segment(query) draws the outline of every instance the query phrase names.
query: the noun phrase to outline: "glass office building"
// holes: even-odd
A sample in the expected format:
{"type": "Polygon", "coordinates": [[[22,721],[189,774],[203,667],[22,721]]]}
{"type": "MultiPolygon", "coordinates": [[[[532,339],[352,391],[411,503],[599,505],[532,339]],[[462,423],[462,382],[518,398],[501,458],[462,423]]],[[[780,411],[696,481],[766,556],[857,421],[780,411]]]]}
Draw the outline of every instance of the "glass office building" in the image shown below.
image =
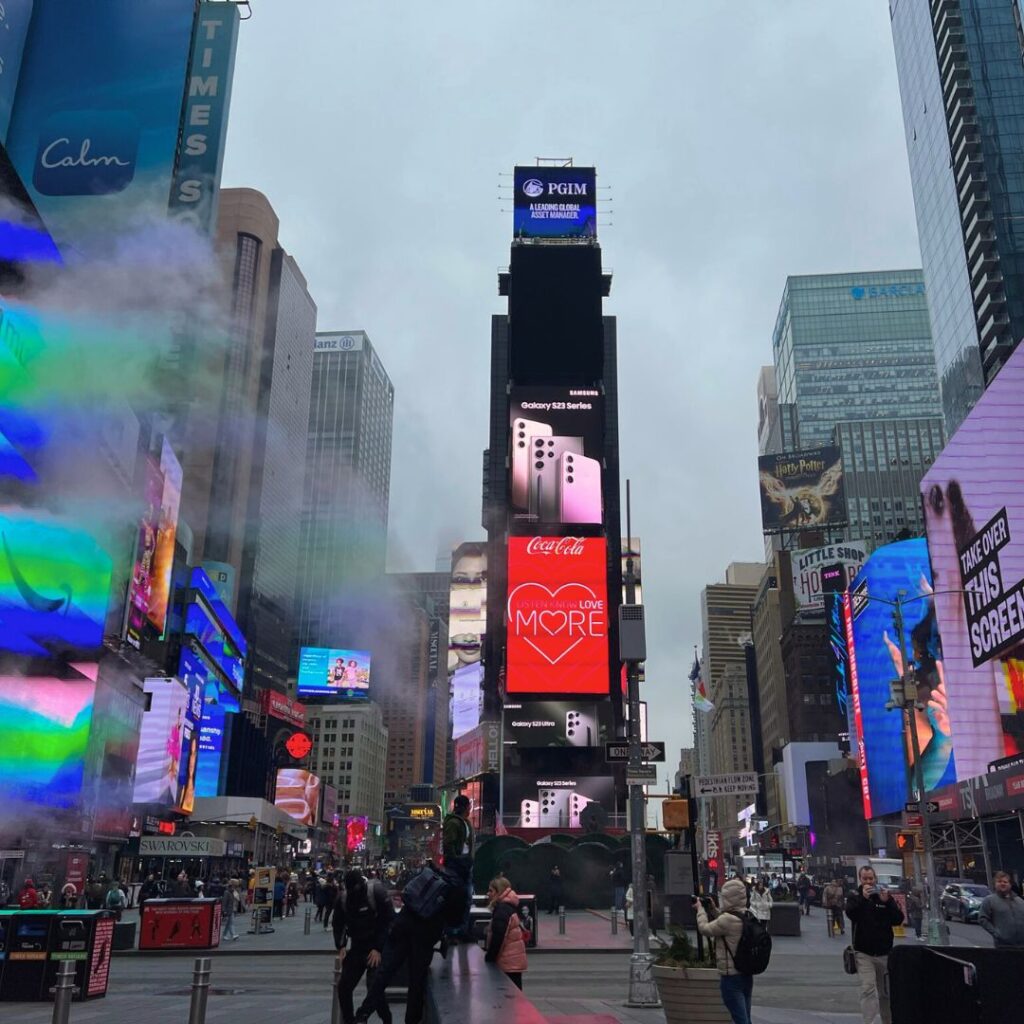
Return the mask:
{"type": "Polygon", "coordinates": [[[832,443],[834,425],[840,421],[927,418],[942,415],[924,280],[919,269],[788,277],[772,338],[779,407],[795,406],[795,415],[781,417],[783,451],[832,443]]]}
{"type": "Polygon", "coordinates": [[[932,327],[947,436],[957,428],[1024,333],[1024,41],[1020,5],[1012,0],[890,0],[890,12],[924,273],[928,287],[932,327]]]}

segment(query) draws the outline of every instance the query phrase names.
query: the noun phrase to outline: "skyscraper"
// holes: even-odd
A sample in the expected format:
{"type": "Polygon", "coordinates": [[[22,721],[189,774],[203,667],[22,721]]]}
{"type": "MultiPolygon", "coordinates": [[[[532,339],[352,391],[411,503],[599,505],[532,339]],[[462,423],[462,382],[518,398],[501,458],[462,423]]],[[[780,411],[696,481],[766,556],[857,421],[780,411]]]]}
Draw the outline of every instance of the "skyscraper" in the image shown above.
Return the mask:
{"type": "Polygon", "coordinates": [[[299,563],[296,596],[296,635],[299,646],[340,646],[352,639],[346,631],[356,629],[363,615],[366,590],[383,577],[388,513],[394,397],[394,388],[368,336],[362,331],[317,333],[315,342],[302,509],[299,527],[299,563]]]}
{"type": "Polygon", "coordinates": [[[953,433],[1024,334],[1024,236],[1019,228],[1024,214],[1024,198],[1019,169],[1024,161],[1024,35],[1019,4],[1013,0],[890,0],[890,12],[922,259],[928,294],[947,436],[953,433]]]}

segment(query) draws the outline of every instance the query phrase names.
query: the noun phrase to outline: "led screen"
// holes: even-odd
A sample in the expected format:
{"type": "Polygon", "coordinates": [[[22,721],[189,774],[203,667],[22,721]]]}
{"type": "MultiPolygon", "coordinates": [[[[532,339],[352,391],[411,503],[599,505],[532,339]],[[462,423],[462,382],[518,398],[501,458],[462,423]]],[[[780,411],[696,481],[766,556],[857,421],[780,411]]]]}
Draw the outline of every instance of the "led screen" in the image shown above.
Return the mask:
{"type": "Polygon", "coordinates": [[[848,518],[843,481],[843,472],[840,450],[832,445],[818,448],[760,456],[758,460],[763,531],[767,534],[820,528],[824,526],[845,524],[848,518]]]}
{"type": "Polygon", "coordinates": [[[27,656],[52,656],[62,653],[94,651],[102,645],[111,581],[111,560],[87,534],[35,513],[7,510],[0,512],[0,648],[27,656]]]}
{"type": "Polygon", "coordinates": [[[177,678],[152,677],[144,680],[144,691],[149,697],[149,708],[143,716],[140,734],[133,800],[137,803],[148,803],[172,806],[177,801],[179,773],[187,712],[188,692],[177,678]]]}
{"type": "Polygon", "coordinates": [[[596,702],[574,701],[533,701],[505,704],[503,740],[505,747],[602,747],[605,742],[613,738],[612,708],[609,701],[596,702]]]}
{"type": "Polygon", "coordinates": [[[949,686],[949,710],[956,742],[957,774],[962,779],[985,774],[988,762],[1024,751],[1024,480],[1024,418],[1021,414],[1021,395],[1024,388],[1024,348],[1018,346],[921,482],[927,534],[935,582],[935,601],[949,686]]]}
{"type": "Polygon", "coordinates": [[[807,550],[796,550],[791,553],[791,562],[794,596],[800,611],[826,614],[826,591],[830,580],[822,578],[822,570],[826,570],[826,578],[838,565],[845,568],[847,579],[852,579],[867,559],[867,549],[863,542],[854,541],[831,544],[807,550]]]}
{"type": "Polygon", "coordinates": [[[170,588],[182,484],[182,469],[169,443],[164,439],[160,462],[160,468],[163,484],[159,507],[155,545],[150,575],[151,581],[147,618],[158,634],[162,634],[165,625],[170,588]]]}
{"type": "Polygon", "coordinates": [[[557,774],[542,775],[534,774],[505,775],[504,794],[505,820],[522,828],[586,828],[590,816],[601,813],[607,822],[609,816],[615,812],[615,793],[613,776],[580,777],[557,774]],[[594,804],[600,811],[586,809],[594,804]]]}
{"type": "Polygon", "coordinates": [[[453,553],[449,605],[449,631],[447,667],[449,679],[451,734],[454,740],[479,725],[483,701],[481,653],[482,638],[486,628],[487,570],[486,544],[470,541],[461,545],[453,553]]]}
{"type": "Polygon", "coordinates": [[[126,640],[138,650],[141,646],[144,630],[149,618],[150,603],[153,590],[153,565],[156,552],[161,503],[164,486],[163,476],[157,463],[149,456],[145,461],[145,470],[143,511],[140,521],[133,572],[129,587],[126,640]]]}
{"type": "Polygon", "coordinates": [[[85,759],[88,745],[96,684],[93,678],[78,676],[70,678],[4,676],[0,680],[0,719],[3,723],[3,742],[0,746],[0,802],[10,814],[13,805],[26,804],[65,809],[77,806],[81,798],[85,759]]]}
{"type": "Polygon", "coordinates": [[[925,790],[930,791],[955,780],[952,732],[946,706],[945,672],[931,593],[931,575],[924,538],[887,545],[875,551],[850,585],[853,646],[848,652],[851,684],[861,720],[857,732],[863,736],[862,760],[866,818],[875,817],[902,810],[907,797],[908,732],[901,711],[885,709],[890,697],[890,683],[901,675],[903,663],[893,618],[893,602],[902,594],[904,627],[903,646],[916,674],[918,699],[925,709],[916,712],[925,790]]]}
{"type": "Polygon", "coordinates": [[[607,568],[606,545],[604,538],[540,537],[510,537],[509,544],[506,692],[510,694],[607,694],[609,685],[609,659],[607,625],[607,568]]]}
{"type": "Polygon", "coordinates": [[[192,812],[196,793],[196,780],[199,758],[200,732],[209,677],[209,670],[199,656],[191,650],[183,649],[179,661],[179,676],[187,691],[187,700],[182,732],[182,748],[179,766],[177,810],[187,814],[192,812]]]}
{"type": "Polygon", "coordinates": [[[369,820],[366,816],[354,816],[348,818],[346,824],[346,850],[350,854],[362,851],[365,847],[366,837],[369,820]]]}
{"type": "Polygon", "coordinates": [[[596,176],[594,167],[541,167],[519,166],[514,169],[514,235],[518,238],[591,238],[597,235],[596,214],[596,176]]]}
{"type": "Polygon", "coordinates": [[[603,520],[602,481],[604,449],[604,420],[603,399],[596,389],[556,387],[515,387],[510,398],[510,443],[511,487],[510,502],[514,522],[525,524],[600,524],[603,520]]]}
{"type": "Polygon", "coordinates": [[[195,638],[210,658],[223,672],[227,680],[239,691],[243,690],[245,668],[244,663],[235,646],[201,602],[195,600],[186,607],[185,633],[195,638]]]}
{"type": "Polygon", "coordinates": [[[300,697],[316,697],[350,699],[366,699],[369,690],[371,657],[370,652],[342,649],[303,647],[300,653],[297,688],[300,697]]]}
{"type": "Polygon", "coordinates": [[[247,655],[247,643],[243,634],[226,604],[224,598],[207,573],[203,568],[197,567],[191,571],[190,586],[202,596],[232,643],[239,657],[244,660],[247,655]]]}
{"type": "Polygon", "coordinates": [[[320,806],[320,793],[321,783],[319,777],[304,769],[283,768],[277,770],[275,797],[275,806],[301,824],[316,825],[320,806]]]}
{"type": "MultiPolygon", "coordinates": [[[[222,703],[214,701],[204,701],[203,716],[199,729],[199,745],[195,781],[195,791],[197,796],[210,797],[219,795],[220,776],[224,745],[224,735],[226,720],[226,711],[222,703]]],[[[216,681],[211,684],[216,689],[216,681]]]]}

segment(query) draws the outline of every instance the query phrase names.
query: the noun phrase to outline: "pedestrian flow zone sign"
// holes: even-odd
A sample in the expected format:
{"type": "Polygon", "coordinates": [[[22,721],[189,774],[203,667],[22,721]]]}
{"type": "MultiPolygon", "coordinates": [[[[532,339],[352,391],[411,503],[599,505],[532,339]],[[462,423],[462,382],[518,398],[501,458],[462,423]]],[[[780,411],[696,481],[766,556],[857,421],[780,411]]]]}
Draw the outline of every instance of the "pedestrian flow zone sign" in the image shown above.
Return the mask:
{"type": "Polygon", "coordinates": [[[719,797],[758,794],[758,787],[757,774],[752,772],[741,772],[714,776],[696,777],[696,785],[695,796],[719,797]]]}

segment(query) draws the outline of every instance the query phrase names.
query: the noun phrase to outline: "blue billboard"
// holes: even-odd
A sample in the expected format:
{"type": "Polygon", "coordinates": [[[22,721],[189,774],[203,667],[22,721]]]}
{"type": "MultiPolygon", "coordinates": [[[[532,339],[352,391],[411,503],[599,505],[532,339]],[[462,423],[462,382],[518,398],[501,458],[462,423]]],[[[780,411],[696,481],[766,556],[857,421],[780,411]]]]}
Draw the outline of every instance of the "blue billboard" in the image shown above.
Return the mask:
{"type": "Polygon", "coordinates": [[[305,647],[300,650],[297,685],[297,693],[300,698],[317,698],[351,700],[359,700],[368,698],[371,660],[370,652],[357,650],[305,647]]]}
{"type": "Polygon", "coordinates": [[[892,683],[902,675],[901,639],[895,632],[893,613],[898,596],[903,605],[903,647],[917,683],[918,708],[911,712],[916,718],[925,791],[929,792],[955,781],[953,745],[946,700],[946,686],[941,648],[933,604],[931,575],[926,540],[920,538],[887,545],[874,552],[849,586],[852,644],[848,652],[849,680],[855,711],[858,715],[857,732],[862,742],[861,769],[867,819],[901,811],[908,798],[907,769],[913,758],[906,718],[900,710],[887,710],[892,683]]]}
{"type": "Polygon", "coordinates": [[[518,166],[514,170],[514,237],[521,239],[572,238],[595,238],[597,233],[596,212],[596,175],[595,168],[518,166]]]}

